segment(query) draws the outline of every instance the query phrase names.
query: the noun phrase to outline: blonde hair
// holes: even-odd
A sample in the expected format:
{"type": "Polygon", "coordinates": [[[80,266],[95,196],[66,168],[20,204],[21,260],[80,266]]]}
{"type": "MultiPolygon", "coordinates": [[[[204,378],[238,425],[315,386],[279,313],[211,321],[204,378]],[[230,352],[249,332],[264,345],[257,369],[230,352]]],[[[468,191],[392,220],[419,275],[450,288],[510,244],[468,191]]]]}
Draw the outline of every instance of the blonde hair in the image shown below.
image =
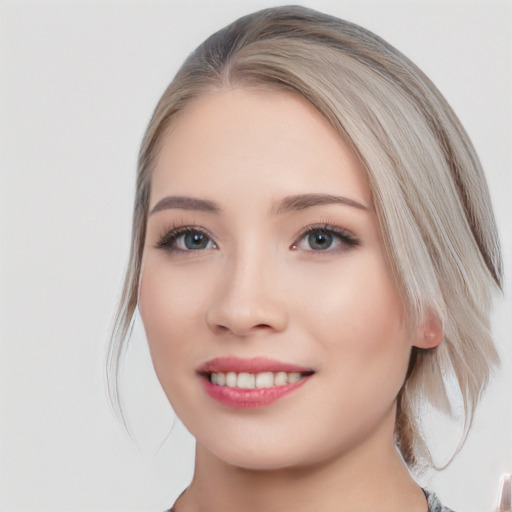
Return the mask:
{"type": "Polygon", "coordinates": [[[497,355],[490,333],[489,313],[493,291],[502,286],[502,267],[496,228],[485,178],[473,146],[455,114],[429,79],[406,57],[376,35],[354,24],[302,7],[279,7],[263,10],[240,19],[211,36],[190,55],[159,101],[142,142],[139,157],[130,259],[110,344],[107,364],[111,402],[122,417],[118,397],[118,367],[137,305],[138,284],[147,217],[151,171],[163,137],[171,121],[192,100],[206,91],[236,86],[282,88],[302,95],[322,114],[357,153],[367,172],[388,255],[412,325],[416,325],[425,314],[435,314],[442,324],[445,338],[436,349],[413,349],[407,377],[398,397],[395,437],[404,459],[411,468],[433,463],[416,419],[418,403],[428,402],[444,412],[451,411],[446,388],[449,379],[455,376],[463,401],[466,432],[497,355]]]}

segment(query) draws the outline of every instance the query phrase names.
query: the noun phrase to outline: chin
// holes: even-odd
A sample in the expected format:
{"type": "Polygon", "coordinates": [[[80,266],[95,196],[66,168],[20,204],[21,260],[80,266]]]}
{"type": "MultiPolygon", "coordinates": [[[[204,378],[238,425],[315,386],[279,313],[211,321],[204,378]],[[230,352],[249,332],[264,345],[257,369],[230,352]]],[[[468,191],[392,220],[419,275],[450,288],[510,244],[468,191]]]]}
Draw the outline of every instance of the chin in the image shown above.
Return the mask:
{"type": "Polygon", "coordinates": [[[305,468],[309,466],[320,464],[331,457],[334,447],[315,446],[315,442],[298,439],[289,435],[285,437],[275,435],[269,443],[269,438],[250,441],[246,438],[236,440],[227,435],[221,443],[218,438],[211,443],[198,441],[198,449],[209,457],[213,457],[228,465],[248,471],[274,471],[295,468],[305,468]]]}
{"type": "Polygon", "coordinates": [[[302,465],[304,461],[297,460],[296,453],[288,453],[284,452],[276,453],[271,453],[270,450],[258,450],[258,453],[246,447],[242,449],[224,451],[214,454],[226,464],[248,471],[274,471],[298,466],[302,465]]]}

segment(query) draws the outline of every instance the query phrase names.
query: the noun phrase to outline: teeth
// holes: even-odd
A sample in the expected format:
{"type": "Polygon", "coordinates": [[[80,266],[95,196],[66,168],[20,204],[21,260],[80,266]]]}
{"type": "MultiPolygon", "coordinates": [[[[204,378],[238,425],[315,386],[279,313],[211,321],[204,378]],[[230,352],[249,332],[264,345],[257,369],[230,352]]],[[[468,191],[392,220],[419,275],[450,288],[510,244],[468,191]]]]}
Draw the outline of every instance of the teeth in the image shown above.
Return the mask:
{"type": "Polygon", "coordinates": [[[274,376],[272,372],[264,372],[256,375],[255,381],[257,389],[258,388],[263,388],[270,387],[274,386],[274,376]]]}
{"type": "Polygon", "coordinates": [[[294,383],[301,379],[301,374],[299,373],[294,372],[289,374],[288,375],[288,383],[294,383]]]}
{"type": "Polygon", "coordinates": [[[215,372],[211,374],[210,379],[213,384],[230,387],[236,387],[244,389],[263,388],[268,388],[276,386],[281,386],[294,383],[300,380],[304,376],[300,373],[296,372],[285,373],[287,372],[265,372],[254,374],[243,372],[238,374],[234,372],[215,372]]]}
{"type": "Polygon", "coordinates": [[[253,374],[245,373],[241,373],[238,375],[237,382],[237,387],[240,388],[247,389],[254,388],[255,386],[255,377],[253,374]]]}
{"type": "Polygon", "coordinates": [[[234,372],[229,372],[226,374],[225,385],[231,387],[236,387],[237,383],[237,374],[234,372]]]}
{"type": "MultiPolygon", "coordinates": [[[[226,375],[223,373],[217,373],[216,381],[215,383],[222,386],[226,384],[226,375]]],[[[212,375],[213,377],[213,374],[212,375]]]]}
{"type": "Polygon", "coordinates": [[[288,376],[286,372],[279,372],[275,375],[274,380],[276,386],[285,385],[288,381],[288,376]]]}

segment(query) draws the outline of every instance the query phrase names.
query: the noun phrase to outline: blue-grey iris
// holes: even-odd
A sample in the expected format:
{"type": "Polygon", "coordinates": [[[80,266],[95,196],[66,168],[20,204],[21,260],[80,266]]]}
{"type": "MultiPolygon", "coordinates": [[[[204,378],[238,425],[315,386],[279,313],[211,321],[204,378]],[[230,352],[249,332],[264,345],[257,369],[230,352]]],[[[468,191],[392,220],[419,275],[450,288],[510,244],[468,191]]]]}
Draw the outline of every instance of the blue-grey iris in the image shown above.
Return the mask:
{"type": "Polygon", "coordinates": [[[325,232],[318,232],[309,234],[308,239],[309,246],[314,250],[324,250],[330,248],[333,242],[333,238],[332,234],[325,232]]]}
{"type": "Polygon", "coordinates": [[[208,237],[200,233],[193,234],[186,234],[183,239],[185,247],[192,250],[198,249],[202,249],[206,248],[209,242],[210,241],[208,237]]]}

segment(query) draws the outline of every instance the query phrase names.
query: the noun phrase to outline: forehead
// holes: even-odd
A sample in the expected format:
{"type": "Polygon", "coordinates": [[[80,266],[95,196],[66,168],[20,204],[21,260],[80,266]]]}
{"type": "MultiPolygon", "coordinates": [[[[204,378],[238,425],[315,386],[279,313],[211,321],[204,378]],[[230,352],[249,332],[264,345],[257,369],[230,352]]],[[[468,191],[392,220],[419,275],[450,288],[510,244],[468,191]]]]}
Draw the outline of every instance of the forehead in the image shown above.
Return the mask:
{"type": "Polygon", "coordinates": [[[355,153],[315,108],[301,96],[290,92],[237,88],[206,93],[196,99],[176,117],[163,138],[152,177],[151,205],[167,194],[198,195],[221,194],[227,187],[230,193],[249,198],[258,193],[275,196],[316,192],[348,195],[361,202],[371,204],[371,196],[366,175],[355,153]]]}

